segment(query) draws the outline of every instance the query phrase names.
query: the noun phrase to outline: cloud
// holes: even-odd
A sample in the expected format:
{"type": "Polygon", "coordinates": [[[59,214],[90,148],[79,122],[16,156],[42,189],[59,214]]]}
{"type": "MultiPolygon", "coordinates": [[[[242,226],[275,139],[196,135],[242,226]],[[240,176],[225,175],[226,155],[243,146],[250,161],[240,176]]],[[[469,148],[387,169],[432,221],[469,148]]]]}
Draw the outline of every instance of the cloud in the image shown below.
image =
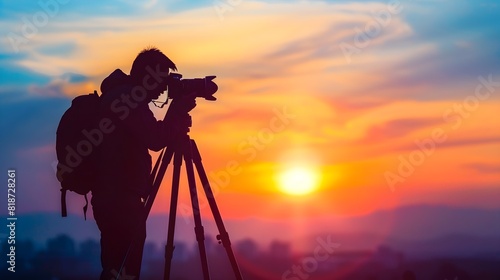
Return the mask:
{"type": "Polygon", "coordinates": [[[466,146],[481,145],[496,144],[500,144],[500,137],[496,136],[488,136],[484,137],[470,137],[453,140],[448,141],[440,146],[450,148],[455,147],[466,146]]]}
{"type": "Polygon", "coordinates": [[[409,118],[407,119],[397,119],[386,122],[385,123],[377,124],[367,129],[366,134],[364,138],[359,140],[360,142],[365,143],[384,142],[382,141],[393,140],[402,137],[415,132],[419,130],[427,128],[430,126],[434,126],[442,123],[441,119],[430,118],[424,119],[415,119],[409,118]]]}
{"type": "MultiPolygon", "coordinates": [[[[491,164],[478,162],[479,163],[473,163],[465,164],[464,167],[468,169],[471,169],[478,173],[483,174],[496,174],[496,175],[500,174],[500,163],[495,163],[491,164]]],[[[500,138],[499,141],[497,142],[500,142],[500,138]]]]}
{"type": "Polygon", "coordinates": [[[89,80],[89,77],[86,76],[81,74],[73,73],[64,73],[61,78],[64,80],[68,81],[70,83],[78,83],[85,82],[89,80]]]}
{"type": "Polygon", "coordinates": [[[76,48],[76,44],[73,42],[62,42],[62,43],[50,45],[50,44],[42,46],[38,51],[40,53],[45,55],[54,56],[67,56],[71,55],[76,48]]]}
{"type": "Polygon", "coordinates": [[[46,83],[50,81],[51,77],[44,74],[18,65],[16,59],[8,58],[0,60],[0,87],[13,86],[18,86],[32,83],[35,84],[42,84],[46,83]]]}

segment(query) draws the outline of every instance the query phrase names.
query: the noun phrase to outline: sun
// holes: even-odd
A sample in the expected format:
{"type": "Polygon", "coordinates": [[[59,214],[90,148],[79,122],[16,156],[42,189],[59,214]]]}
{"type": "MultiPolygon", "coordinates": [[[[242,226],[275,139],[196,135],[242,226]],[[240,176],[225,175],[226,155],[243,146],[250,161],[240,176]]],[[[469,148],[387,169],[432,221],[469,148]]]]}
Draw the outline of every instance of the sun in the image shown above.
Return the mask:
{"type": "Polygon", "coordinates": [[[280,190],[287,194],[296,196],[305,195],[311,193],[316,190],[318,181],[318,173],[311,168],[300,166],[295,166],[285,170],[280,174],[278,178],[280,190]]]}

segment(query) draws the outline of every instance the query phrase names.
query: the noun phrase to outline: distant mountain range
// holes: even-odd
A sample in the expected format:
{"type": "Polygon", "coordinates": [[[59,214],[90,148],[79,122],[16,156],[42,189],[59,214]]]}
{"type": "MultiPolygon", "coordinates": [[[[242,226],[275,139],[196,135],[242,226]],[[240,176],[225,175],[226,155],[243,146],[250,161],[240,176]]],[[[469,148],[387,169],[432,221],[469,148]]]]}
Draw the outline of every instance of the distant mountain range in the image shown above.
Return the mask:
{"type": "MultiPolygon", "coordinates": [[[[289,241],[293,249],[299,251],[312,251],[317,238],[328,238],[341,245],[340,250],[348,251],[361,250],[371,250],[384,245],[417,257],[422,254],[445,255],[492,255],[500,258],[500,209],[483,209],[428,205],[417,205],[375,212],[364,216],[348,217],[335,216],[321,217],[305,221],[274,221],[256,218],[237,220],[223,220],[233,242],[245,239],[251,239],[261,246],[267,246],[272,240],[289,241]]],[[[61,234],[67,234],[78,242],[88,239],[99,239],[99,232],[92,218],[84,222],[83,215],[70,215],[66,218],[61,218],[59,213],[33,213],[18,216],[16,224],[16,239],[32,239],[37,246],[43,246],[47,240],[61,234]]],[[[150,217],[148,221],[148,240],[160,244],[165,243],[168,220],[168,214],[158,214],[150,217]]],[[[195,240],[192,219],[177,217],[176,233],[175,240],[192,244],[195,240]]],[[[214,239],[206,241],[215,243],[216,228],[212,219],[204,219],[206,235],[214,239]]],[[[5,226],[0,235],[3,240],[6,236],[5,226]]]]}

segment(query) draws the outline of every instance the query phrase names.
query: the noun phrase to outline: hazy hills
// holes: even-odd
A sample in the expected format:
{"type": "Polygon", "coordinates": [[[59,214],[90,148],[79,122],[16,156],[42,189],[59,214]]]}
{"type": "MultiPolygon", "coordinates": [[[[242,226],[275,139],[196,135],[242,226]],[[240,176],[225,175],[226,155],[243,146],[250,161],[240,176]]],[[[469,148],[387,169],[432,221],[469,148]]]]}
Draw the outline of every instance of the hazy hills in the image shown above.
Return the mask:
{"type": "MultiPolygon", "coordinates": [[[[341,250],[349,251],[360,250],[370,250],[382,245],[386,245],[414,256],[425,255],[493,255],[500,256],[500,209],[463,208],[431,205],[420,205],[398,208],[392,211],[384,210],[366,215],[346,218],[338,216],[322,217],[300,222],[300,227],[292,221],[274,221],[254,218],[243,220],[223,220],[233,242],[245,239],[251,239],[261,246],[266,246],[273,240],[289,241],[293,250],[304,251],[313,250],[317,237],[330,238],[341,245],[341,250]]],[[[32,213],[18,216],[16,227],[17,239],[31,239],[39,246],[43,246],[47,240],[63,233],[68,235],[78,242],[87,239],[99,239],[99,233],[93,219],[84,221],[83,215],[70,215],[66,218],[61,218],[59,213],[32,213]]],[[[168,214],[152,215],[148,221],[148,240],[162,245],[166,237],[168,214]]],[[[195,241],[192,220],[178,216],[175,240],[190,243],[195,241]]],[[[207,236],[215,242],[216,229],[213,220],[205,219],[204,224],[207,236]]],[[[7,236],[2,230],[2,239],[7,236]]]]}

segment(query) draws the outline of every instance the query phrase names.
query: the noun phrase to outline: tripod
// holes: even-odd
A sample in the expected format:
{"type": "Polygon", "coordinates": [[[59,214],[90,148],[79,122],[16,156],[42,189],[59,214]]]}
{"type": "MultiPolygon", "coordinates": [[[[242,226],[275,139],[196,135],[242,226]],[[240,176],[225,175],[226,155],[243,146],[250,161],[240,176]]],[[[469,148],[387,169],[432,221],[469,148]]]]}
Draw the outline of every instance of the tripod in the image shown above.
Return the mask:
{"type": "MultiPolygon", "coordinates": [[[[170,145],[162,151],[151,174],[152,188],[150,194],[145,203],[145,218],[147,218],[168,166],[173,159],[173,168],[172,187],[167,238],[167,243],[165,247],[165,257],[164,280],[170,279],[171,264],[174,248],[173,242],[174,238],[178,196],[182,160],[184,160],[187,175],[195,226],[194,228],[200,256],[203,275],[205,280],[210,279],[209,269],[204,241],[204,229],[202,224],[195,178],[193,162],[195,166],[219,232],[217,238],[224,247],[228,256],[230,262],[236,279],[241,280],[243,279],[234,254],[232,250],[229,235],[226,230],[213,193],[202,163],[201,156],[194,140],[189,137],[188,133],[192,124],[189,122],[185,128],[185,132],[178,136],[177,141],[170,145]]],[[[189,120],[191,117],[187,112],[189,120]]]]}

